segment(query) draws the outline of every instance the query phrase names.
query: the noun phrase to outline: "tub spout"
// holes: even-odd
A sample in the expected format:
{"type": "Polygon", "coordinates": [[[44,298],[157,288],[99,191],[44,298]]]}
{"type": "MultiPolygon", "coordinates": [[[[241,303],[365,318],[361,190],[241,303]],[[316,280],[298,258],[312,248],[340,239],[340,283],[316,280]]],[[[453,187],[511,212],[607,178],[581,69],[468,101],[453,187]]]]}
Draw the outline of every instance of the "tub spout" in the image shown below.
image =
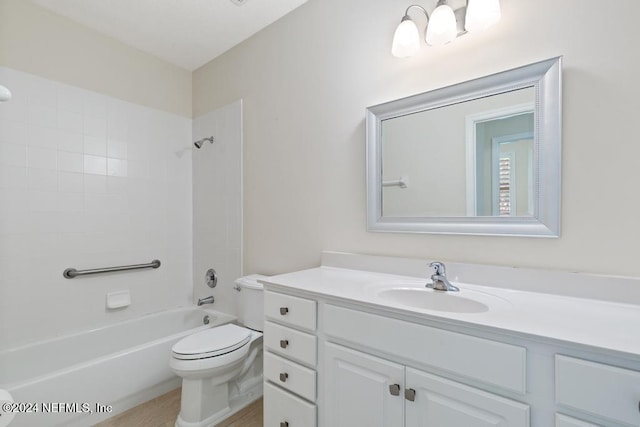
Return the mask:
{"type": "Polygon", "coordinates": [[[197,305],[200,306],[204,305],[205,304],[213,304],[214,302],[214,298],[213,296],[209,296],[204,298],[198,299],[197,305]]]}

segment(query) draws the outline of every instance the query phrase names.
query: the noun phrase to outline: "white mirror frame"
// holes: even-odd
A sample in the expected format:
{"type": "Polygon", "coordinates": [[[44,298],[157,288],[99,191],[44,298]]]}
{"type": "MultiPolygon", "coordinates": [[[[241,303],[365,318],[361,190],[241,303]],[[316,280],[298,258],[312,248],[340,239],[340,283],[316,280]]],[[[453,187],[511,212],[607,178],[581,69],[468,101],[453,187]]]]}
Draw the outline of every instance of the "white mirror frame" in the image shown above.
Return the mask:
{"type": "Polygon", "coordinates": [[[366,117],[367,230],[375,232],[394,232],[417,233],[525,236],[544,237],[560,237],[561,175],[561,142],[562,132],[561,113],[562,107],[561,56],[521,67],[420,94],[388,102],[367,108],[366,117]],[[534,127],[534,162],[535,166],[533,198],[535,202],[533,217],[383,217],[382,212],[382,144],[381,133],[383,121],[393,118],[520,89],[533,87],[535,92],[534,127]]]}

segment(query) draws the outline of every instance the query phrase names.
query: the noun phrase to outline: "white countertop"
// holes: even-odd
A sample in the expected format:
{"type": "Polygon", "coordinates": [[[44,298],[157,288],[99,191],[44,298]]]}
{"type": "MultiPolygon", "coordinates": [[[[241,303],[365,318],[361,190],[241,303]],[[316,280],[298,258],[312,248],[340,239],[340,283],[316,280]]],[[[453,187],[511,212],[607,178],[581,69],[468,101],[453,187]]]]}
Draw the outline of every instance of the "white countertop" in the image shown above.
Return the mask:
{"type": "Polygon", "coordinates": [[[426,277],[407,276],[329,266],[324,266],[275,276],[264,279],[264,283],[325,297],[340,299],[394,311],[402,315],[417,315],[434,320],[449,321],[470,325],[491,327],[506,331],[553,339],[636,355],[640,355],[640,334],[636,331],[640,321],[640,306],[638,305],[561,295],[468,284],[451,280],[461,290],[453,295],[482,301],[485,293],[497,297],[488,299],[489,311],[475,313],[458,313],[417,309],[381,298],[378,293],[381,289],[407,285],[419,286],[431,281],[426,277]]]}

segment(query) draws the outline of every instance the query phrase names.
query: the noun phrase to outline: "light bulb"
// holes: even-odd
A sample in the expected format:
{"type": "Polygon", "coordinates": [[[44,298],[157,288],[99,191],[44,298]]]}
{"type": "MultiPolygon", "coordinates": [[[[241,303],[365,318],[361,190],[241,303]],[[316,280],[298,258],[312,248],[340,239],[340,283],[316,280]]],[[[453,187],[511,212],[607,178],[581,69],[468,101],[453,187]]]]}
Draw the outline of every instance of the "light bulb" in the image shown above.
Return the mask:
{"type": "Polygon", "coordinates": [[[398,26],[394,34],[392,45],[392,53],[395,57],[402,58],[413,56],[418,51],[420,40],[418,28],[414,22],[406,15],[398,26]]]}
{"type": "Polygon", "coordinates": [[[497,23],[501,18],[501,10],[499,0],[469,0],[466,13],[465,24],[465,28],[468,32],[481,31],[486,29],[497,23]]]}
{"type": "Polygon", "coordinates": [[[434,46],[437,45],[442,45],[453,41],[457,36],[457,28],[455,16],[452,8],[446,4],[442,4],[436,8],[432,14],[427,26],[426,39],[427,44],[434,46]]]}

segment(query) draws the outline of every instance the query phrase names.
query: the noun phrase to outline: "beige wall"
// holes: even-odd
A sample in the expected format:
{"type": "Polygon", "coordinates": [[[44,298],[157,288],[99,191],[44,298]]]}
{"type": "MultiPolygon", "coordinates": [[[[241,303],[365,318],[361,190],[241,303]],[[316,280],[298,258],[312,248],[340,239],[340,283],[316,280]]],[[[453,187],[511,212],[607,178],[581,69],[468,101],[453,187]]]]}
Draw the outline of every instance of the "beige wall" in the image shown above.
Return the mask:
{"type": "Polygon", "coordinates": [[[98,92],[127,101],[191,118],[191,72],[166,62],[34,5],[29,0],[0,0],[0,65],[98,92]]]}
{"type": "Polygon", "coordinates": [[[639,89],[638,76],[640,58],[632,44],[640,38],[640,28],[636,24],[640,3],[634,0],[618,0],[601,20],[602,2],[594,0],[502,0],[503,20],[489,32],[466,36],[445,47],[421,49],[418,56],[403,61],[389,55],[392,34],[407,5],[386,0],[313,0],[194,73],[194,110],[197,115],[240,98],[244,99],[244,200],[245,272],[278,273],[317,265],[322,249],[432,258],[453,261],[553,268],[640,276],[637,247],[640,240],[639,203],[634,185],[640,181],[640,145],[635,142],[639,89]],[[564,55],[562,236],[558,239],[368,233],[365,229],[365,143],[364,110],[368,106],[559,55],[564,55]]]}

